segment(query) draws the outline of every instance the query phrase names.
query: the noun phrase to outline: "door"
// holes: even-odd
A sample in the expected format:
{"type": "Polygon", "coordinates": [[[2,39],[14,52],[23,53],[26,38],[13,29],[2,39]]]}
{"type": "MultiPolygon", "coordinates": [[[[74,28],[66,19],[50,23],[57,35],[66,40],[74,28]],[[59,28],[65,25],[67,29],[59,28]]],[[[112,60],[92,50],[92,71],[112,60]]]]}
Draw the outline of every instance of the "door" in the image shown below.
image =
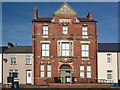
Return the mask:
{"type": "Polygon", "coordinates": [[[25,83],[30,84],[32,83],[32,73],[29,69],[29,72],[28,70],[26,74],[27,76],[27,82],[25,83]]]}
{"type": "Polygon", "coordinates": [[[65,74],[66,76],[65,70],[61,70],[61,76],[60,74],[61,80],[62,81],[60,82],[65,83],[65,74]]]}
{"type": "Polygon", "coordinates": [[[71,83],[71,75],[70,71],[66,71],[66,83],[71,83]]]}

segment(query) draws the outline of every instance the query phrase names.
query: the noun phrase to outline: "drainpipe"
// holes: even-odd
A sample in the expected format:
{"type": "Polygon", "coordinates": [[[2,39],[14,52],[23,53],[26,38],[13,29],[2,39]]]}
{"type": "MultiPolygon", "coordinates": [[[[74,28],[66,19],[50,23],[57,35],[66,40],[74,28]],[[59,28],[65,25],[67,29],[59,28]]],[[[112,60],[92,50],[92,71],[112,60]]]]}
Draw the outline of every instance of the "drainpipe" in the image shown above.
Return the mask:
{"type": "Polygon", "coordinates": [[[118,59],[119,56],[117,51],[117,74],[118,72],[117,76],[118,82],[119,80],[119,57],[118,59]]]}

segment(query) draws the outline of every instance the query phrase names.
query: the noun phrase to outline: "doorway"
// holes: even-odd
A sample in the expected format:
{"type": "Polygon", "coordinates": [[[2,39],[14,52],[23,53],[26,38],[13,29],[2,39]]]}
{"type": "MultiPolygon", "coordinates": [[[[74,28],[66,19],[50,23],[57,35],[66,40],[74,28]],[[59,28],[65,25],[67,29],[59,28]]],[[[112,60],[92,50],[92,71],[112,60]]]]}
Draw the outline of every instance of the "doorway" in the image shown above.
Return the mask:
{"type": "Polygon", "coordinates": [[[26,82],[27,84],[31,84],[32,82],[32,74],[31,70],[27,70],[29,71],[26,71],[26,78],[27,78],[26,82]]]}
{"type": "Polygon", "coordinates": [[[63,64],[60,68],[60,79],[62,83],[71,83],[72,82],[71,73],[71,67],[70,66],[66,64],[67,65],[63,64]]]}

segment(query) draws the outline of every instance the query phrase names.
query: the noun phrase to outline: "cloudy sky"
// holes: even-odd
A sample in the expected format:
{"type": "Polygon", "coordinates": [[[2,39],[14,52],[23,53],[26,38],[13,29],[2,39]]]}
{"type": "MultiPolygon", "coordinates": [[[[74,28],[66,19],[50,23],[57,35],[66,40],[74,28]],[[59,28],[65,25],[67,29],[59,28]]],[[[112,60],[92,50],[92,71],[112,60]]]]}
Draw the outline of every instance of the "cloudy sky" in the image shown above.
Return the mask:
{"type": "MultiPolygon", "coordinates": [[[[23,45],[27,46],[28,45],[32,45],[32,22],[31,22],[33,19],[33,10],[36,5],[37,7],[39,12],[39,16],[41,16],[52,17],[54,12],[64,3],[62,2],[3,2],[2,5],[2,45],[7,45],[7,42],[12,42],[13,44],[17,43],[17,45],[23,46],[23,45]]],[[[116,2],[90,2],[92,3],[84,2],[67,2],[77,13],[77,17],[87,17],[85,16],[89,13],[87,12],[92,12],[93,14],[93,18],[98,21],[98,42],[118,42],[118,3],[116,2]]]]}

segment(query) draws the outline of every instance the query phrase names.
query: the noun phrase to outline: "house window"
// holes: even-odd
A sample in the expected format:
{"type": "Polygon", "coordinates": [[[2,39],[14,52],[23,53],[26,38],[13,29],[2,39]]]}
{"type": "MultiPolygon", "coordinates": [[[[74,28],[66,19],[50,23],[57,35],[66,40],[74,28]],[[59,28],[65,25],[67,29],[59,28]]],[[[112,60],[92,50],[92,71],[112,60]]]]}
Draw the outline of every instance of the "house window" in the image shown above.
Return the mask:
{"type": "Polygon", "coordinates": [[[112,70],[107,70],[107,79],[112,79],[112,70]]]}
{"type": "Polygon", "coordinates": [[[88,35],[88,29],[87,25],[83,25],[82,28],[82,35],[88,35]]]}
{"type": "Polygon", "coordinates": [[[11,56],[11,64],[16,64],[16,56],[12,55],[14,56],[11,56]]]}
{"type": "Polygon", "coordinates": [[[69,56],[70,54],[70,47],[68,42],[66,43],[62,43],[62,56],[69,56]]]}
{"type": "Polygon", "coordinates": [[[47,65],[47,77],[51,77],[51,65],[47,65]]]}
{"type": "Polygon", "coordinates": [[[67,34],[68,32],[68,26],[64,26],[62,27],[63,33],[63,34],[67,34]]]}
{"type": "Polygon", "coordinates": [[[89,57],[89,44],[82,44],[82,57],[89,57]]]}
{"type": "Polygon", "coordinates": [[[84,78],[84,65],[81,65],[80,68],[80,77],[83,78],[84,78]]]}
{"type": "Polygon", "coordinates": [[[87,78],[91,78],[91,65],[88,65],[87,68],[87,78]]]}
{"type": "Polygon", "coordinates": [[[44,25],[43,28],[43,33],[42,31],[43,35],[48,35],[48,25],[44,25]]]}
{"type": "Polygon", "coordinates": [[[40,64],[40,77],[44,77],[44,65],[42,64],[40,64]]]}
{"type": "Polygon", "coordinates": [[[18,78],[18,70],[9,70],[9,76],[14,78],[18,78]]]}
{"type": "Polygon", "coordinates": [[[73,53],[72,46],[73,46],[73,42],[59,42],[58,45],[58,56],[72,56],[73,55],[72,51],[73,53]]]}
{"type": "Polygon", "coordinates": [[[111,59],[111,54],[107,54],[107,63],[111,63],[112,57],[111,59]]]}
{"type": "Polygon", "coordinates": [[[31,57],[31,56],[27,56],[26,59],[26,64],[32,64],[31,60],[32,62],[31,57]]]}
{"type": "Polygon", "coordinates": [[[48,57],[49,55],[49,44],[47,43],[43,43],[42,46],[42,56],[44,57],[48,57]]]}

